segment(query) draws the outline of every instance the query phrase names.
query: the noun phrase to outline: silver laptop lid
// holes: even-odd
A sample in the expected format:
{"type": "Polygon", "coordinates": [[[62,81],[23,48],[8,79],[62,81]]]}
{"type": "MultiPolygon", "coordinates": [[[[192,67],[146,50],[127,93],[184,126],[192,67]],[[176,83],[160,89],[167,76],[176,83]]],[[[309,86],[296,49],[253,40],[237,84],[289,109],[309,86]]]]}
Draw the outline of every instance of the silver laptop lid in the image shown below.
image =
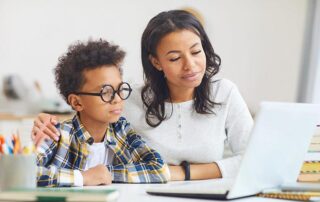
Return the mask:
{"type": "Polygon", "coordinates": [[[260,110],[257,116],[254,128],[240,166],[238,174],[230,191],[227,197],[229,199],[256,194],[265,189],[270,188],[278,187],[285,182],[291,182],[296,181],[298,175],[306,152],[310,143],[311,138],[315,131],[316,125],[320,123],[320,105],[310,104],[265,102],[261,104],[260,110]]]}

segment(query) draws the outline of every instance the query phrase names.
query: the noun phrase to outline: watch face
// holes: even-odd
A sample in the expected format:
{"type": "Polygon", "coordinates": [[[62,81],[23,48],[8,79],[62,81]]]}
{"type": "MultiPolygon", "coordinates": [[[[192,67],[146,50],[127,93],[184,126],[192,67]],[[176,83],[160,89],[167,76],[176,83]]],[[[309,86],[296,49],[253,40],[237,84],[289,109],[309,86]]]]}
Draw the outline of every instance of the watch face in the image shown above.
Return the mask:
{"type": "Polygon", "coordinates": [[[190,163],[186,161],[183,161],[183,163],[182,161],[180,165],[183,167],[185,174],[185,180],[190,180],[190,163]]]}

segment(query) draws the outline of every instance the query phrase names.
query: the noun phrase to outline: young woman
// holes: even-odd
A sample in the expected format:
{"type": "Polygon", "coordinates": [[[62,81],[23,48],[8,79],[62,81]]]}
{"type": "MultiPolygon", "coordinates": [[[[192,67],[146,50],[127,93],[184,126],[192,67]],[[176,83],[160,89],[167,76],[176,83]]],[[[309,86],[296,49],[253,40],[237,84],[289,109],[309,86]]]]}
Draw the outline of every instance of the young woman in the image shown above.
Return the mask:
{"type": "MultiPolygon", "coordinates": [[[[141,54],[145,80],[142,88],[137,87],[128,101],[125,114],[133,126],[141,135],[150,146],[156,149],[170,166],[171,180],[186,180],[207,179],[225,177],[233,177],[237,171],[238,166],[241,159],[241,155],[245,148],[253,123],[252,118],[247,107],[236,86],[230,80],[213,78],[219,71],[221,60],[214,50],[204,29],[199,21],[191,13],[180,10],[172,10],[167,12],[162,12],[150,20],[142,36],[141,43],[141,54]],[[227,158],[225,154],[227,148],[231,153],[227,158]]],[[[33,132],[34,143],[38,144],[45,138],[60,138],[56,135],[54,125],[57,121],[56,117],[41,113],[35,121],[33,132]]]]}

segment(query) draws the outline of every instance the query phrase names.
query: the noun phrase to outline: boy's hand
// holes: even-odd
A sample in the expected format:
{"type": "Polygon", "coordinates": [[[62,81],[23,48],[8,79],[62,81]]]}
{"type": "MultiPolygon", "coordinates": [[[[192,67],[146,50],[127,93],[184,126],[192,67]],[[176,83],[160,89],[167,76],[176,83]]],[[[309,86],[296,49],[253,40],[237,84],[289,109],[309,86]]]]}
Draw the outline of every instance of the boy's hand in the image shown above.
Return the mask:
{"type": "Polygon", "coordinates": [[[108,185],[112,183],[112,178],[111,174],[107,168],[107,167],[101,164],[91,168],[86,171],[81,172],[83,176],[83,185],[86,186],[104,185],[108,185]]]}
{"type": "Polygon", "coordinates": [[[60,134],[58,130],[55,127],[55,126],[58,122],[57,117],[49,114],[41,113],[36,117],[36,118],[34,121],[34,125],[33,125],[31,137],[33,141],[37,148],[44,140],[45,139],[52,139],[58,142],[60,134]]]}

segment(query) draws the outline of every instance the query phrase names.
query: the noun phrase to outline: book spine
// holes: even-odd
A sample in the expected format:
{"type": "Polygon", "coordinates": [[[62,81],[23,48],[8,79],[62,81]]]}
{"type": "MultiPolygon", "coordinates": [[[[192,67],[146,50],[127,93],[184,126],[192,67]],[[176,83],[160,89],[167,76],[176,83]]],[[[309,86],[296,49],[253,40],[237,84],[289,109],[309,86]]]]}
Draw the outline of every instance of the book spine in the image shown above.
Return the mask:
{"type": "Polygon", "coordinates": [[[300,194],[293,194],[277,193],[263,193],[256,195],[260,197],[270,198],[281,199],[292,200],[307,201],[309,200],[311,196],[300,194]]]}

